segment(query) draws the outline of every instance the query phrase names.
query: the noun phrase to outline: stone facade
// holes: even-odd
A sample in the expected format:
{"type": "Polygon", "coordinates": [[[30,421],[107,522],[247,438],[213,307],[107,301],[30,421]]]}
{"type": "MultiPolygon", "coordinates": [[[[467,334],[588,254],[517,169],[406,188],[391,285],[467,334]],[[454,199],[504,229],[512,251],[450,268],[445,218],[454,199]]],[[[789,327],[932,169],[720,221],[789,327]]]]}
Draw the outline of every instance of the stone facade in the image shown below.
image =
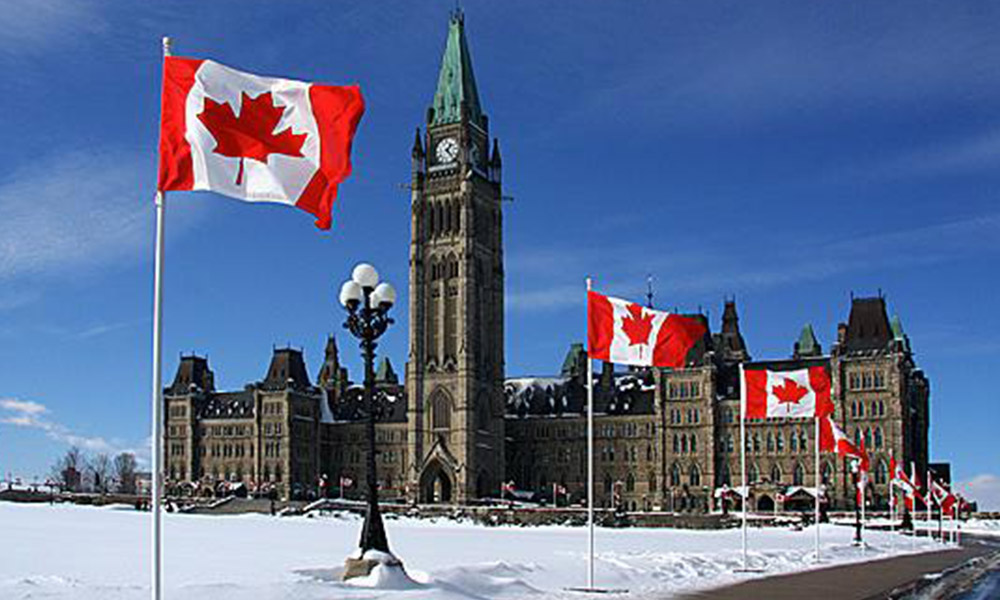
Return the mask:
{"type": "MultiPolygon", "coordinates": [[[[386,358],[379,366],[376,385],[381,417],[377,428],[379,477],[384,497],[423,502],[469,503],[500,495],[505,484],[547,502],[576,503],[586,498],[586,354],[581,343],[571,346],[558,377],[505,378],[501,157],[479,99],[461,14],[452,16],[436,93],[412,147],[411,240],[409,251],[409,352],[403,386],[386,358]]],[[[311,382],[301,350],[276,348],[264,378],[236,392],[217,392],[206,358],[183,355],[173,383],[166,391],[166,476],[176,493],[214,493],[224,486],[299,498],[321,493],[358,497],[363,486],[366,446],[362,392],[340,365],[335,341],[329,338],[315,384],[311,382]]],[[[740,485],[740,366],[751,361],[734,300],[727,300],[718,332],[706,334],[691,350],[683,368],[617,371],[605,363],[595,375],[595,503],[637,510],[704,511],[719,505],[718,490],[740,485]]],[[[848,321],[839,326],[828,356],[807,324],[782,363],[791,365],[824,364],[831,370],[837,423],[859,442],[863,439],[872,456],[874,505],[885,506],[889,454],[923,472],[928,464],[929,382],[917,366],[898,317],[889,320],[884,297],[852,299],[848,321]]],[[[756,510],[810,508],[815,480],[815,427],[812,420],[748,422],[746,441],[751,501],[756,510]]],[[[850,473],[845,462],[824,454],[820,469],[835,509],[853,505],[850,473]]]]}

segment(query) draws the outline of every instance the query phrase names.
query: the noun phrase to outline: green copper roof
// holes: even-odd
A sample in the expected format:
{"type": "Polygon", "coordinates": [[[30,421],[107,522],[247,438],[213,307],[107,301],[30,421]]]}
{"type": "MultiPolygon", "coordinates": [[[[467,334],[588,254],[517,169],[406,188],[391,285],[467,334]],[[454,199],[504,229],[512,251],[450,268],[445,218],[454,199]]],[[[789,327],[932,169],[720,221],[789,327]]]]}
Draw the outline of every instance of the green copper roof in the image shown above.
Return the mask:
{"type": "Polygon", "coordinates": [[[460,122],[462,102],[466,104],[470,121],[483,126],[482,113],[469,50],[464,30],[464,16],[459,11],[450,17],[449,30],[437,87],[432,106],[434,112],[430,124],[434,125],[460,122]]]}
{"type": "Polygon", "coordinates": [[[800,356],[808,356],[821,354],[821,348],[816,338],[811,324],[806,324],[803,328],[796,346],[797,351],[800,356]]]}
{"type": "Polygon", "coordinates": [[[894,340],[898,341],[903,343],[905,349],[909,351],[909,342],[902,326],[901,320],[898,315],[894,315],[891,320],[890,326],[892,331],[894,340]]]}
{"type": "Polygon", "coordinates": [[[571,377],[575,375],[579,372],[580,367],[585,361],[586,354],[582,343],[572,343],[561,368],[561,377],[571,377]]]}
{"type": "Polygon", "coordinates": [[[388,358],[387,357],[383,357],[379,364],[376,374],[376,381],[382,383],[391,383],[395,384],[398,383],[398,378],[388,358]]]}

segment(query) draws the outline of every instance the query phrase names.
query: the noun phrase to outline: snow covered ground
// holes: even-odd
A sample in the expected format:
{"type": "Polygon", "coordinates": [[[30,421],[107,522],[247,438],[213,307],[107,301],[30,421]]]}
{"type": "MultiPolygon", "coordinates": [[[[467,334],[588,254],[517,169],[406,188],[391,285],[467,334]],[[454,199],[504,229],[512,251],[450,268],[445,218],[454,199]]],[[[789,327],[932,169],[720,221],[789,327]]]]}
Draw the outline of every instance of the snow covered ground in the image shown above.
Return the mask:
{"type": "MultiPolygon", "coordinates": [[[[261,515],[207,516],[167,514],[164,519],[165,551],[165,585],[168,598],[189,600],[362,598],[387,600],[581,597],[563,588],[585,584],[586,529],[566,527],[486,527],[443,520],[387,519],[389,542],[417,584],[396,584],[396,589],[374,589],[346,585],[337,580],[344,558],[355,550],[361,520],[353,516],[275,518],[261,515]]],[[[46,598],[84,600],[148,599],[149,515],[128,508],[0,504],[0,599],[46,598]]],[[[657,529],[597,529],[597,582],[601,587],[629,589],[633,597],[655,596],[724,584],[755,576],[733,572],[741,563],[740,530],[700,531],[657,529]]],[[[811,568],[814,530],[754,529],[750,530],[751,566],[765,570],[763,575],[811,568]]],[[[885,532],[869,532],[870,547],[864,553],[849,544],[853,531],[848,527],[822,526],[824,565],[880,558],[891,554],[942,548],[938,543],[893,539],[885,532]]]]}

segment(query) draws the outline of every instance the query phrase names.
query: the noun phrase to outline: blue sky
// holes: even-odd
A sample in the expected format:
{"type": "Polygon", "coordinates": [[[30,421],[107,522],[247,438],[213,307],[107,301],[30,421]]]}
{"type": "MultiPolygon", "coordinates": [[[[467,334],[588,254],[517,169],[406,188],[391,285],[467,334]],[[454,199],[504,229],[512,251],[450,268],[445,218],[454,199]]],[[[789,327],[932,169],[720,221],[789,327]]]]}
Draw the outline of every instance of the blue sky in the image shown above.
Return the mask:
{"type": "MultiPolygon", "coordinates": [[[[886,294],[891,311],[899,314],[932,384],[932,458],[953,461],[955,476],[1000,507],[1000,469],[991,436],[1000,428],[999,387],[990,382],[1000,360],[997,263],[1000,252],[1000,86],[996,4],[935,2],[713,2],[522,2],[463,2],[480,95],[504,155],[505,213],[508,375],[556,372],[568,344],[584,337],[583,277],[590,274],[604,291],[639,298],[652,273],[658,305],[708,311],[716,328],[724,295],[737,295],[744,334],[755,358],[785,357],[804,322],[812,323],[825,349],[848,311],[850,295],[886,294]]],[[[171,378],[180,351],[207,352],[221,388],[235,388],[263,376],[273,344],[302,346],[315,375],[326,334],[337,331],[352,373],[359,373],[357,354],[342,333],[335,292],[355,262],[369,259],[405,295],[407,260],[409,148],[433,94],[451,2],[115,3],[61,0],[8,0],[0,36],[0,135],[0,399],[0,473],[42,474],[69,442],[99,450],[141,449],[148,437],[152,237],[161,35],[173,35],[177,54],[210,58],[255,73],[362,86],[368,106],[355,143],[354,174],[342,187],[331,234],[318,233],[308,215],[279,206],[248,205],[205,193],[172,194],[168,199],[164,375],[171,378]]],[[[381,347],[402,371],[406,350],[405,313],[381,347]]]]}

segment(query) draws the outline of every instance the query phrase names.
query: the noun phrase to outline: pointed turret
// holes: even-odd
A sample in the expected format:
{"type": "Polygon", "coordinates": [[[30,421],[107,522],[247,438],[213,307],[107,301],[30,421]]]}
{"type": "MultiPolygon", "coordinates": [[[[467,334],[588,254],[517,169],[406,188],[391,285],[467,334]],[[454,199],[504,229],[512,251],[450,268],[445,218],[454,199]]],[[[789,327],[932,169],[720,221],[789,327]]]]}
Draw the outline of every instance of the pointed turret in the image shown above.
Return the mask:
{"type": "Polygon", "coordinates": [[[822,356],[822,349],[815,335],[811,324],[807,324],[803,327],[798,340],[794,343],[793,357],[796,358],[822,356]]]}
{"type": "Polygon", "coordinates": [[[720,354],[723,360],[736,362],[748,360],[749,356],[745,343],[739,328],[739,319],[735,300],[726,300],[723,311],[721,332],[715,338],[716,351],[720,354]]]}
{"type": "Polygon", "coordinates": [[[464,113],[469,121],[486,130],[486,118],[481,109],[472,63],[464,28],[464,15],[457,10],[450,18],[448,35],[433,103],[428,112],[428,124],[436,125],[460,122],[464,113]]]}
{"type": "Polygon", "coordinates": [[[894,342],[898,344],[899,348],[906,352],[910,352],[910,343],[908,337],[904,332],[900,317],[897,315],[893,315],[890,326],[893,334],[894,342]]]}
{"type": "Polygon", "coordinates": [[[502,166],[502,161],[500,151],[498,138],[494,138],[493,143],[489,166],[490,168],[490,176],[492,180],[498,182],[501,180],[502,166]]]}
{"type": "Polygon", "coordinates": [[[418,159],[422,160],[425,156],[420,128],[418,127],[415,132],[415,136],[414,143],[412,149],[411,155],[414,160],[418,159]]]}
{"type": "Polygon", "coordinates": [[[376,372],[375,379],[376,383],[381,384],[398,384],[398,377],[394,370],[388,357],[382,357],[376,372]]]}
{"type": "Polygon", "coordinates": [[[214,391],[214,374],[209,367],[207,358],[192,354],[188,356],[182,355],[173,383],[167,390],[172,394],[185,394],[192,390],[205,391],[209,392],[214,391]]]}

